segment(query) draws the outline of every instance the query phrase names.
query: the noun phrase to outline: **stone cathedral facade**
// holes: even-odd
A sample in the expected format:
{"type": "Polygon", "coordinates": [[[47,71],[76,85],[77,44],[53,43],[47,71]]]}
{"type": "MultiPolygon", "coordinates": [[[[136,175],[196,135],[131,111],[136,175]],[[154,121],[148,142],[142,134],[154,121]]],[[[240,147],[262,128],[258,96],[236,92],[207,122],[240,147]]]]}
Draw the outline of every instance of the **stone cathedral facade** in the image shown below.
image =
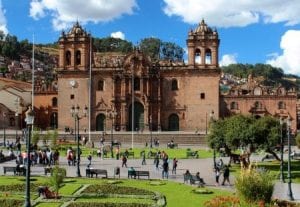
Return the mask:
{"type": "Polygon", "coordinates": [[[91,131],[101,131],[113,129],[117,131],[145,130],[192,131],[202,131],[207,130],[209,120],[212,114],[215,118],[219,117],[220,95],[219,91],[220,71],[218,63],[218,50],[220,42],[217,31],[213,30],[203,21],[195,29],[188,32],[186,43],[188,50],[188,63],[163,61],[155,62],[136,49],[131,54],[102,54],[91,51],[91,37],[77,22],[68,33],[62,33],[59,39],[59,64],[57,69],[58,85],[57,109],[58,113],[57,122],[59,130],[66,127],[73,128],[74,124],[70,111],[73,106],[79,108],[80,124],[80,130],[88,129],[90,118],[91,131]],[[90,113],[85,116],[82,111],[86,107],[90,109],[90,113]]]}

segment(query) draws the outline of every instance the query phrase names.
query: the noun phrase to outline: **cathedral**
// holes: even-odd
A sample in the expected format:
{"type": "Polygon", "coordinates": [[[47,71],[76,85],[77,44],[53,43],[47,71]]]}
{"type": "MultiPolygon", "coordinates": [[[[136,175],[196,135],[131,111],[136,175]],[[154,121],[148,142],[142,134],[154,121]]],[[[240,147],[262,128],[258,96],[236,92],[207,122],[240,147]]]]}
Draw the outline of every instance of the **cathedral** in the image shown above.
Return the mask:
{"type": "Polygon", "coordinates": [[[80,120],[80,130],[102,131],[106,130],[129,131],[157,130],[166,131],[206,131],[211,118],[219,118],[220,100],[219,84],[220,78],[220,69],[218,63],[218,51],[220,42],[217,31],[207,26],[202,20],[195,29],[188,32],[186,43],[188,50],[188,62],[153,61],[136,47],[131,54],[107,53],[97,53],[92,50],[91,36],[77,22],[67,33],[63,32],[59,38],[59,62],[56,70],[58,79],[57,83],[58,93],[56,101],[57,107],[56,124],[59,129],[73,128],[74,119],[69,111],[76,111],[80,120]]]}

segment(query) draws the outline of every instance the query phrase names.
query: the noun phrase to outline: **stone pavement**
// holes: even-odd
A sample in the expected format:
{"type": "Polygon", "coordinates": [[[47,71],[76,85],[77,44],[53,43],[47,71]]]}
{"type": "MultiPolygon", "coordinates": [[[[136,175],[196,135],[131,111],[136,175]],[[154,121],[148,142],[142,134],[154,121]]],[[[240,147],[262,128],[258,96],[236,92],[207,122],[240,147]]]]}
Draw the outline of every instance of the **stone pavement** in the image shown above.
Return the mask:
{"type": "MultiPolygon", "coordinates": [[[[179,160],[176,174],[171,174],[172,164],[172,160],[170,160],[170,171],[169,180],[177,182],[183,183],[183,174],[187,169],[193,174],[200,171],[200,177],[204,178],[204,180],[209,187],[224,189],[234,191],[234,177],[230,174],[231,185],[219,186],[215,186],[215,177],[213,169],[213,158],[208,158],[206,159],[185,159],[179,160]]],[[[108,177],[113,179],[114,168],[118,166],[121,170],[121,178],[127,178],[127,168],[121,166],[122,162],[123,161],[109,158],[101,159],[94,156],[92,160],[91,168],[106,169],[108,172],[108,177]]],[[[142,159],[128,159],[127,166],[129,167],[133,167],[137,170],[145,170],[150,171],[150,179],[162,179],[162,172],[161,168],[157,171],[153,163],[153,159],[146,159],[146,165],[141,165],[142,159]]],[[[287,184],[283,183],[277,182],[275,186],[273,197],[283,199],[287,199],[287,184]]],[[[68,177],[76,177],[76,172],[77,166],[68,166],[67,161],[65,156],[60,157],[60,166],[66,168],[68,177]]],[[[296,184],[292,183],[292,188],[294,195],[295,200],[300,203],[300,184],[296,184]]],[[[37,175],[44,176],[44,167],[39,165],[37,166],[31,167],[32,175],[37,175]]],[[[80,168],[82,177],[86,177],[85,170],[88,164],[88,161],[86,157],[83,157],[81,163],[80,168]]],[[[3,163],[0,164],[0,175],[3,175],[3,166],[15,166],[15,160],[3,163]]],[[[222,158],[225,164],[228,162],[228,158],[222,158]]],[[[253,160],[260,160],[260,157],[253,157],[253,160]]],[[[223,178],[221,175],[220,180],[222,183],[223,178]]],[[[160,159],[160,165],[162,162],[160,159]]]]}

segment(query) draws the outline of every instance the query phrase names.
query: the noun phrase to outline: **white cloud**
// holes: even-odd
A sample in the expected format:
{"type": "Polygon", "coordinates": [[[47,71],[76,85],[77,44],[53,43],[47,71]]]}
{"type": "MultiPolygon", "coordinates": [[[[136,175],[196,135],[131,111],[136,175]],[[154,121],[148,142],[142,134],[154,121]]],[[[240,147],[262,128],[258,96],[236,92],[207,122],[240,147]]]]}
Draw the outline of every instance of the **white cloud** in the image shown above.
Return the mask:
{"type": "Polygon", "coordinates": [[[238,56],[235,54],[227,54],[223,55],[219,63],[221,67],[222,66],[227,66],[231,64],[236,64],[237,62],[236,57],[238,56]]]}
{"type": "Polygon", "coordinates": [[[281,41],[280,46],[283,51],[281,55],[276,53],[271,56],[273,57],[265,62],[269,64],[270,64],[275,67],[279,67],[281,68],[287,73],[297,74],[300,75],[300,60],[299,56],[300,52],[300,30],[289,30],[281,37],[281,41]]]}
{"type": "Polygon", "coordinates": [[[110,21],[114,19],[119,17],[124,14],[132,14],[135,7],[137,7],[136,0],[114,0],[112,1],[104,0],[47,0],[31,0],[30,7],[30,16],[36,20],[44,17],[48,15],[52,17],[52,24],[55,30],[60,30],[70,26],[74,22],[78,20],[83,23],[90,22],[94,22],[94,23],[110,21]]]}
{"type": "Polygon", "coordinates": [[[6,18],[4,14],[5,14],[5,12],[2,7],[2,1],[0,0],[0,30],[4,32],[4,34],[7,34],[8,32],[7,26],[7,22],[6,18]]]}
{"type": "Polygon", "coordinates": [[[116,38],[118,38],[124,40],[125,38],[125,34],[123,33],[124,32],[119,31],[111,33],[111,37],[116,38]]]}
{"type": "Polygon", "coordinates": [[[226,27],[230,27],[234,26],[241,27],[256,23],[261,20],[266,23],[273,23],[284,22],[288,25],[300,24],[300,5],[299,0],[262,0],[264,1],[245,0],[240,1],[232,0],[164,0],[165,4],[164,11],[168,16],[178,16],[182,18],[184,22],[192,24],[199,23],[203,17],[211,26],[226,27]]]}

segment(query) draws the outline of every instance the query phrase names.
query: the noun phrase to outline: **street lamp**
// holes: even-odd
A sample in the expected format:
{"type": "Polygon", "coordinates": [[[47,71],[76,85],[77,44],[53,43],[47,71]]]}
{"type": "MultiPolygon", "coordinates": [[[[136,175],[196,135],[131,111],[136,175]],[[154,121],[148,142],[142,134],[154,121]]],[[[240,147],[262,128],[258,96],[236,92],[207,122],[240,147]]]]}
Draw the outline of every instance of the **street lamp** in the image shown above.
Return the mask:
{"type": "Polygon", "coordinates": [[[3,115],[3,139],[4,143],[3,144],[5,148],[6,146],[6,134],[5,123],[6,119],[5,121],[6,114],[4,111],[2,115],[3,115]]]}
{"type": "Polygon", "coordinates": [[[291,137],[290,132],[291,122],[291,118],[289,115],[287,118],[287,128],[288,144],[288,193],[289,199],[293,201],[294,200],[292,191],[291,186],[291,181],[292,183],[291,178],[291,146],[290,139],[291,137]]]}
{"type": "MultiPolygon", "coordinates": [[[[214,169],[216,169],[216,152],[215,145],[213,145],[213,155],[214,169]]],[[[210,114],[210,120],[209,124],[210,122],[210,128],[211,126],[215,121],[214,116],[214,111],[212,110],[210,114]]]]}
{"type": "Polygon", "coordinates": [[[283,135],[283,127],[284,121],[282,117],[281,116],[279,120],[280,122],[280,133],[281,133],[280,137],[281,135],[280,140],[280,149],[281,155],[280,170],[280,179],[283,183],[285,182],[284,177],[283,169],[284,165],[284,158],[283,154],[284,150],[283,135]]]}
{"type": "Polygon", "coordinates": [[[28,138],[27,136],[26,148],[27,154],[26,171],[26,194],[25,207],[31,207],[30,198],[30,143],[32,126],[34,122],[34,114],[30,105],[28,108],[28,109],[25,114],[26,116],[25,123],[26,121],[27,134],[28,138]]]}
{"type": "Polygon", "coordinates": [[[17,132],[18,128],[18,122],[19,124],[18,120],[19,110],[19,105],[20,101],[19,96],[15,101],[16,110],[15,111],[15,120],[16,134],[16,140],[17,142],[18,134],[18,130],[17,132]]]}
{"type": "Polygon", "coordinates": [[[86,117],[88,109],[88,108],[86,105],[83,110],[83,114],[84,115],[80,116],[80,108],[78,104],[76,107],[73,105],[70,110],[72,117],[74,117],[75,123],[75,137],[77,137],[77,170],[77,177],[81,177],[80,168],[80,154],[79,141],[80,136],[79,131],[79,122],[81,118],[86,117]],[[77,131],[76,133],[76,129],[77,127],[77,131]]]}
{"type": "Polygon", "coordinates": [[[117,112],[113,109],[106,114],[111,120],[111,157],[114,158],[113,151],[113,133],[114,121],[115,117],[117,114],[117,112]]]}
{"type": "Polygon", "coordinates": [[[152,142],[152,116],[150,116],[149,119],[149,123],[150,137],[150,147],[151,149],[153,145],[152,144],[153,140],[152,142]]]}

